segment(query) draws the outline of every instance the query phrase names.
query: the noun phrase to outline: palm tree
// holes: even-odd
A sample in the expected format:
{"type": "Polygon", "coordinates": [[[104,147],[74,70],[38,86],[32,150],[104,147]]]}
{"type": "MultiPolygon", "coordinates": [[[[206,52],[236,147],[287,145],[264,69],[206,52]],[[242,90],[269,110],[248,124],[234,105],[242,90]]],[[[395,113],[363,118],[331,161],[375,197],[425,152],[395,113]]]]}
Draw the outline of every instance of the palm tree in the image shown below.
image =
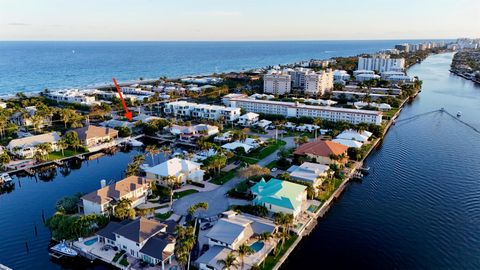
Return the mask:
{"type": "Polygon", "coordinates": [[[175,257],[177,261],[180,265],[184,266],[189,263],[190,253],[196,242],[195,229],[191,226],[186,227],[178,226],[175,229],[177,237],[176,245],[175,250],[175,257]]]}
{"type": "Polygon", "coordinates": [[[229,253],[226,257],[227,258],[223,259],[217,260],[217,263],[221,265],[223,265],[222,268],[222,270],[229,270],[233,268],[237,269],[238,267],[238,263],[236,262],[236,258],[233,253],[229,253]]]}
{"type": "Polygon", "coordinates": [[[163,153],[166,159],[172,152],[171,148],[167,147],[169,146],[163,146],[159,149],[159,153],[163,153]]]}
{"type": "Polygon", "coordinates": [[[63,157],[64,155],[64,151],[68,146],[68,144],[65,139],[62,139],[57,142],[57,147],[61,150],[62,154],[63,157]]]}
{"type": "Polygon", "coordinates": [[[155,155],[160,153],[160,151],[157,147],[156,145],[148,145],[145,150],[150,154],[152,161],[152,165],[155,165],[154,155],[155,157],[155,155]]]}
{"type": "Polygon", "coordinates": [[[171,175],[167,176],[162,179],[163,181],[169,189],[170,201],[171,202],[169,204],[171,209],[173,202],[173,188],[179,183],[179,179],[175,176],[174,175],[171,175]]]}
{"type": "Polygon", "coordinates": [[[249,246],[244,243],[245,244],[240,245],[237,251],[239,257],[241,261],[241,269],[245,268],[244,267],[244,260],[245,256],[246,256],[250,255],[254,253],[254,249],[253,248],[249,246]]]}

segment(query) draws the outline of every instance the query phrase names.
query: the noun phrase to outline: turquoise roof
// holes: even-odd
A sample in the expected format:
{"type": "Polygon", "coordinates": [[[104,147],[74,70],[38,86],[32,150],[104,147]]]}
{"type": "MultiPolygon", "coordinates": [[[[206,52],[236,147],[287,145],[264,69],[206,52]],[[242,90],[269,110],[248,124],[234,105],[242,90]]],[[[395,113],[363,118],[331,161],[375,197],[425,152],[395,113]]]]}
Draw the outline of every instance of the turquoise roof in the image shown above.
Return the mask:
{"type": "Polygon", "coordinates": [[[306,186],[294,183],[273,178],[267,182],[263,179],[253,186],[251,189],[252,193],[257,196],[253,201],[255,204],[260,205],[267,203],[281,207],[294,210],[301,206],[301,201],[297,200],[298,195],[306,190],[306,186]]]}

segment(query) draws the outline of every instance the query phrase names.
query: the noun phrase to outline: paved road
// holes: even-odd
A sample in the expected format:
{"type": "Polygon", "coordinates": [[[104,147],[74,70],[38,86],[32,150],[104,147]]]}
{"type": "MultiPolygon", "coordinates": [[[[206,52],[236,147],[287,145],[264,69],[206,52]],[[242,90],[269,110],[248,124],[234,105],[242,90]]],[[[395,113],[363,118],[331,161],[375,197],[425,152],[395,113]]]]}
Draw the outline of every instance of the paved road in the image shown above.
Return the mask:
{"type": "MultiPolygon", "coordinates": [[[[190,206],[200,202],[206,202],[210,205],[207,211],[202,211],[200,215],[208,217],[211,216],[216,215],[225,211],[229,206],[229,202],[226,193],[244,179],[236,175],[235,177],[226,183],[216,189],[204,192],[195,193],[184,197],[175,201],[172,206],[174,213],[180,215],[187,215],[187,210],[190,206]]],[[[268,164],[272,161],[278,159],[277,154],[278,150],[273,153],[265,158],[256,163],[262,166],[266,166],[268,164]]],[[[293,137],[282,138],[286,143],[286,147],[289,148],[294,147],[293,137]]]]}

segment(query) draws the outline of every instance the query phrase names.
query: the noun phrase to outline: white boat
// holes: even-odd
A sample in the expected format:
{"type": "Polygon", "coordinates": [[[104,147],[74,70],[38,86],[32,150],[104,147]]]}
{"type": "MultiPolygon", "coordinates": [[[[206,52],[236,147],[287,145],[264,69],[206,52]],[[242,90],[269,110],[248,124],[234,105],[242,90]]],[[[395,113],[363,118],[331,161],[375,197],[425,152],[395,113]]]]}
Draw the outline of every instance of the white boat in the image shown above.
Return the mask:
{"type": "Polygon", "coordinates": [[[129,144],[134,147],[138,147],[143,146],[143,143],[135,139],[130,139],[126,142],[129,144]]]}
{"type": "Polygon", "coordinates": [[[8,173],[4,173],[0,175],[0,182],[11,182],[12,180],[12,179],[8,173]]]}
{"type": "Polygon", "coordinates": [[[462,114],[462,112],[460,111],[457,112],[457,117],[460,117],[462,114]]]}
{"type": "Polygon", "coordinates": [[[78,255],[78,252],[74,250],[67,245],[65,241],[63,241],[58,244],[50,248],[50,250],[59,254],[70,257],[74,257],[78,255]]]}

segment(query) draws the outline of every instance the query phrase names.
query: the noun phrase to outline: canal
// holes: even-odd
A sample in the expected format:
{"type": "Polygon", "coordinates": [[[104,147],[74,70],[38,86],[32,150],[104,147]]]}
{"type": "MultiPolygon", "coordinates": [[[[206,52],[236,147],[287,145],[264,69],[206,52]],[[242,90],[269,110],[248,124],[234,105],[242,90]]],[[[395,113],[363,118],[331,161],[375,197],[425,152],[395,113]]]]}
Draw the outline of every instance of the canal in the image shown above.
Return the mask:
{"type": "Polygon", "coordinates": [[[282,267],[284,269],[480,269],[480,135],[444,113],[438,112],[405,121],[401,120],[426,112],[442,108],[454,114],[461,110],[461,119],[479,129],[480,125],[480,86],[448,73],[453,53],[429,56],[423,63],[413,66],[409,71],[409,75],[416,75],[423,80],[423,90],[417,98],[403,110],[396,125],[389,131],[380,147],[365,162],[371,169],[371,173],[360,183],[352,183],[310,235],[304,238],[282,267]]]}
{"type": "MultiPolygon", "coordinates": [[[[73,161],[66,168],[54,168],[43,173],[30,177],[14,177],[14,185],[13,190],[4,190],[0,197],[0,239],[2,243],[0,247],[0,262],[14,269],[113,269],[100,263],[91,264],[87,260],[79,259],[72,261],[53,261],[48,254],[48,246],[50,239],[50,232],[44,227],[43,216],[47,218],[53,215],[55,211],[55,204],[60,198],[80,192],[87,193],[100,188],[100,179],[119,180],[123,178],[125,169],[133,157],[139,153],[143,153],[142,149],[131,149],[127,151],[119,151],[112,155],[106,155],[95,160],[73,161]]],[[[163,159],[163,154],[155,156],[156,164],[163,159]]],[[[146,163],[152,163],[150,155],[146,155],[146,163]]]]}

